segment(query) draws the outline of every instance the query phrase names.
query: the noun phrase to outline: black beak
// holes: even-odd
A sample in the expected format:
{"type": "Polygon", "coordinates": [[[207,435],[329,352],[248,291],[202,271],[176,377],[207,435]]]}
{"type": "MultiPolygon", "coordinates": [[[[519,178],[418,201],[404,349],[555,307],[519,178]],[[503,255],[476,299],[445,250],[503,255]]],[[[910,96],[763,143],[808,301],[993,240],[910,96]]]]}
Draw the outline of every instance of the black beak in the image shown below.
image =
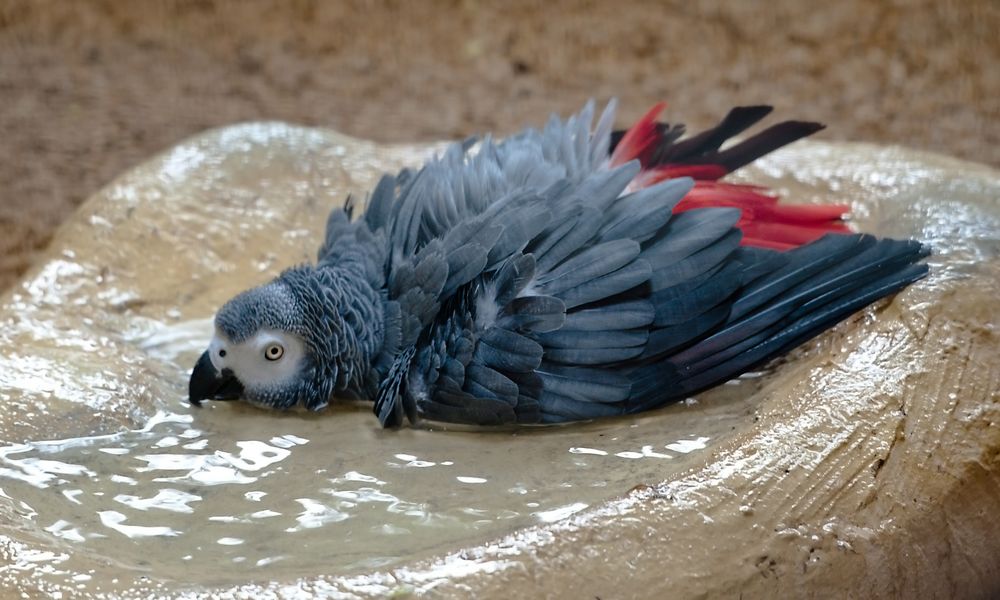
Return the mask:
{"type": "Polygon", "coordinates": [[[235,400],[240,398],[244,391],[243,385],[228,368],[219,373],[212,363],[207,351],[202,354],[192,372],[189,384],[189,402],[199,407],[202,400],[235,400]]]}

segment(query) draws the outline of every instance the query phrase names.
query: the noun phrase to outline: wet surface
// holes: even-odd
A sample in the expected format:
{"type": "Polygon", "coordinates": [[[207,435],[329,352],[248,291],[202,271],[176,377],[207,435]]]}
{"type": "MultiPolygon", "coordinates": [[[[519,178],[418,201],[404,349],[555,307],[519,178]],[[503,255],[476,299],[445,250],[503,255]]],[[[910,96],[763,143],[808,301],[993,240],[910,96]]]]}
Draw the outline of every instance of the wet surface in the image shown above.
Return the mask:
{"type": "MultiPolygon", "coordinates": [[[[419,160],[421,149],[381,148],[328,133],[273,124],[221,130],[183,145],[129,173],[100,194],[58,236],[50,256],[2,301],[0,343],[0,516],[10,524],[0,535],[0,583],[30,592],[131,595],[235,589],[252,581],[293,596],[298,581],[389,570],[491,540],[526,527],[544,528],[609,513],[604,504],[638,486],[690,480],[675,492],[692,506],[710,505],[710,490],[730,490],[732,477],[756,477],[739,449],[760,420],[780,413],[780,427],[768,432],[768,452],[755,455],[774,464],[793,456],[796,469],[822,469],[834,480],[844,467],[823,467],[825,453],[847,444],[846,457],[871,444],[883,449],[890,441],[879,433],[851,443],[852,420],[864,418],[861,402],[893,394],[925,366],[901,359],[907,346],[879,333],[859,346],[875,323],[904,323],[911,332],[927,329],[941,300],[970,282],[995,281],[1000,227],[994,172],[961,163],[929,162],[904,152],[815,144],[768,158],[746,177],[807,201],[852,201],[858,229],[896,236],[915,235],[935,245],[934,274],[890,306],[870,310],[768,372],[717,388],[693,401],[641,416],[566,427],[482,432],[434,429],[381,430],[367,405],[340,405],[321,414],[272,414],[234,403],[207,403],[201,410],[185,403],[187,373],[211,334],[209,316],[228,296],[312,255],[328,208],[371,186],[379,172],[419,160]],[[838,390],[838,376],[854,372],[856,382],[816,415],[801,411],[800,400],[814,389],[838,390]],[[814,448],[797,447],[786,441],[812,427],[814,448]],[[963,165],[963,178],[949,177],[963,165]]],[[[800,482],[792,489],[762,485],[739,499],[741,515],[763,514],[768,493],[791,499],[810,486],[800,482]]],[[[423,579],[405,570],[367,592],[384,593],[402,581],[423,579]]],[[[991,294],[978,288],[964,297],[980,310],[991,294]]],[[[705,527],[723,518],[706,507],[698,512],[705,527]]],[[[739,547],[735,529],[716,538],[739,547]]]]}
{"type": "MultiPolygon", "coordinates": [[[[46,546],[58,544],[159,581],[221,584],[376,569],[504,534],[516,528],[557,521],[640,484],[654,484],[666,474],[691,467],[694,457],[748,419],[753,404],[746,401],[756,381],[748,380],[722,387],[716,394],[643,417],[580,426],[496,432],[463,432],[420,430],[382,431],[367,406],[341,406],[318,415],[303,413],[276,415],[238,404],[211,403],[202,409],[188,407],[179,398],[154,414],[142,428],[121,433],[18,444],[0,448],[0,487],[23,523],[23,531],[46,546]]],[[[186,351],[179,356],[193,360],[198,355],[186,351]]]]}

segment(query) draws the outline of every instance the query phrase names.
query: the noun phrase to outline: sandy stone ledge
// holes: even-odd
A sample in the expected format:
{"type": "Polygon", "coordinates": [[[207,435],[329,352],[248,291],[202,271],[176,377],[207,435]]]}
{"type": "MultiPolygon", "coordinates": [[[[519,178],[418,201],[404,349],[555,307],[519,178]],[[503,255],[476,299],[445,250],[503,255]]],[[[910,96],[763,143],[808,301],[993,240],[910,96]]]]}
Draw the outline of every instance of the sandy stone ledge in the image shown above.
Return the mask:
{"type": "MultiPolygon", "coordinates": [[[[307,580],[249,584],[235,589],[102,588],[109,595],[300,596],[307,593],[335,596],[427,595],[433,597],[765,597],[988,598],[1000,592],[1000,257],[1000,173],[990,168],[920,152],[858,144],[802,143],[771,156],[741,176],[808,201],[853,201],[858,229],[889,235],[918,237],[935,245],[931,277],[842,324],[791,356],[762,390],[759,408],[740,430],[688,471],[657,481],[636,481],[635,491],[565,520],[380,573],[326,575],[307,580]]],[[[326,211],[349,192],[370,189],[378,172],[417,162],[430,147],[384,147],[324,131],[272,123],[244,125],[207,132],[124,175],[93,198],[61,229],[43,260],[0,301],[0,388],[6,408],[0,418],[0,436],[5,444],[117,430],[143,422],[159,398],[182,393],[183,378],[145,354],[137,342],[152,323],[206,314],[232,292],[287,264],[311,257],[326,211]],[[212,206],[182,200],[188,189],[192,198],[220,192],[212,206]],[[271,192],[301,180],[305,191],[272,197],[271,192]],[[226,196],[227,188],[259,187],[260,195],[226,196]],[[211,178],[191,179],[192,172],[214,172],[211,178]]],[[[70,598],[79,592],[6,568],[3,581],[33,595],[60,591],[70,598]]],[[[3,563],[16,567],[28,548],[21,533],[1,530],[3,563]]],[[[117,575],[105,569],[103,582],[117,575]]]]}

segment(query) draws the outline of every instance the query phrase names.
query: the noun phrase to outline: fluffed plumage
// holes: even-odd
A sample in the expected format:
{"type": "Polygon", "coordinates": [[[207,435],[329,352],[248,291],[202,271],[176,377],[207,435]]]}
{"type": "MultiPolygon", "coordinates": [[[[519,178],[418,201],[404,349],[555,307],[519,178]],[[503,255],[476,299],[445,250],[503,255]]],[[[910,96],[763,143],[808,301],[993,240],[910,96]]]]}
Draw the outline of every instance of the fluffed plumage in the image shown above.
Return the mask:
{"type": "Polygon", "coordinates": [[[846,206],[784,206],[762,188],[718,182],[720,177],[770,151],[822,128],[817,124],[791,121],[779,124],[723,150],[722,143],[764,118],[771,107],[737,107],[715,128],[683,139],[683,127],[656,122],[659,104],[627,132],[612,132],[614,105],[610,103],[592,129],[593,103],[565,121],[553,117],[541,131],[530,129],[498,143],[487,137],[476,146],[457,144],[419,170],[384,176],[372,193],[364,216],[352,221],[353,203],[331,212],[317,264],[291,268],[270,283],[235,297],[218,312],[216,337],[192,374],[190,400],[241,398],[261,406],[322,408],[333,394],[370,399],[384,427],[424,419],[485,425],[562,422],[639,412],[682,399],[783,354],[866,305],[925,276],[928,267],[917,262],[929,252],[922,244],[849,233],[842,220],[846,206]]]}

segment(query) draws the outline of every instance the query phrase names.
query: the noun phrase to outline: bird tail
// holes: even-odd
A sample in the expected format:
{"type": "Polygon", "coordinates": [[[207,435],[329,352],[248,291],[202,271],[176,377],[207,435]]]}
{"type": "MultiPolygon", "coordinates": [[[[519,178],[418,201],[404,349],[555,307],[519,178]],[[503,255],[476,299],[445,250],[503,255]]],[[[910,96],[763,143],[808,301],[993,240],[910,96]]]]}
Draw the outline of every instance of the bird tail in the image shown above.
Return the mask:
{"type": "Polygon", "coordinates": [[[742,283],[728,316],[710,335],[691,345],[633,371],[630,377],[633,387],[627,412],[638,412],[686,397],[733,378],[798,346],[870,303],[887,296],[926,276],[929,267],[916,262],[929,254],[929,247],[912,240],[877,239],[869,235],[827,235],[816,241],[784,253],[752,248],[743,248],[739,257],[742,283]]]}
{"type": "Polygon", "coordinates": [[[681,140],[686,127],[656,121],[666,104],[659,102],[629,129],[612,134],[609,165],[613,167],[637,158],[643,168],[630,185],[633,190],[648,187],[664,180],[680,177],[692,177],[695,181],[694,189],[674,209],[675,213],[706,207],[738,207],[744,212],[737,226],[744,232],[743,245],[788,250],[817,239],[828,233],[851,233],[842,219],[850,208],[844,204],[819,206],[778,204],[779,199],[766,188],[719,182],[722,177],[770,152],[823,129],[823,124],[800,121],[781,122],[723,150],[723,143],[753,126],[773,110],[770,106],[735,107],[717,126],[681,140]]]}

